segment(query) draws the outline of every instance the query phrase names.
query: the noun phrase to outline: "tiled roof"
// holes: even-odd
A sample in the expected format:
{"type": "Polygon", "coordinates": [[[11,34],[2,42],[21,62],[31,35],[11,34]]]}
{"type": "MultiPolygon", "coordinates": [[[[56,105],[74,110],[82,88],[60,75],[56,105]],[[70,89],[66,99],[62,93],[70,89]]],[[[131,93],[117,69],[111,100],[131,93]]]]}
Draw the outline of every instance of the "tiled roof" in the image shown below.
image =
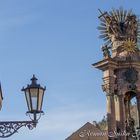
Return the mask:
{"type": "Polygon", "coordinates": [[[88,122],[87,123],[71,135],[67,138],[64,140],[107,140],[107,133],[106,131],[102,131],[94,125],[88,122]]]}

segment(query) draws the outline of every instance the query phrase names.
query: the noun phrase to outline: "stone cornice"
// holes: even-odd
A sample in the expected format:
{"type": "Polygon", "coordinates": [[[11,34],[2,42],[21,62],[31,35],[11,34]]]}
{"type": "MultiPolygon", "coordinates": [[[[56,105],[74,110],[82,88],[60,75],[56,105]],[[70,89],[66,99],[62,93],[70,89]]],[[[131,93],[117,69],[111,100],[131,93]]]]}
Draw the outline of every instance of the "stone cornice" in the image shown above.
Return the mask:
{"type": "Polygon", "coordinates": [[[93,67],[94,65],[94,67],[99,69],[103,71],[104,71],[110,68],[115,69],[120,69],[121,67],[121,69],[130,67],[134,67],[138,69],[140,69],[140,62],[133,62],[135,61],[131,62],[121,61],[117,61],[112,58],[106,58],[108,59],[104,59],[96,63],[92,64],[93,67]]]}
{"type": "Polygon", "coordinates": [[[103,71],[109,68],[113,68],[113,69],[117,68],[117,62],[115,61],[111,58],[106,58],[108,59],[105,59],[96,63],[92,64],[94,67],[99,69],[103,71]]]}

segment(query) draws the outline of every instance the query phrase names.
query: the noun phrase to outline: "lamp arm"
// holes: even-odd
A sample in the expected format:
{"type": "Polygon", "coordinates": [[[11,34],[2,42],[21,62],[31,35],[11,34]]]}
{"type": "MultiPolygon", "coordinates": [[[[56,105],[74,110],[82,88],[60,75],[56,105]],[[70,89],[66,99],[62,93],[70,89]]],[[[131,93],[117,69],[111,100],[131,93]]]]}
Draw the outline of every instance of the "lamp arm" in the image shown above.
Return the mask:
{"type": "Polygon", "coordinates": [[[33,121],[35,120],[31,121],[7,121],[3,122],[5,121],[0,122],[0,138],[4,138],[9,137],[15,133],[18,132],[19,129],[24,126],[25,127],[29,127],[27,128],[31,130],[36,127],[37,123],[37,121],[33,121]]]}

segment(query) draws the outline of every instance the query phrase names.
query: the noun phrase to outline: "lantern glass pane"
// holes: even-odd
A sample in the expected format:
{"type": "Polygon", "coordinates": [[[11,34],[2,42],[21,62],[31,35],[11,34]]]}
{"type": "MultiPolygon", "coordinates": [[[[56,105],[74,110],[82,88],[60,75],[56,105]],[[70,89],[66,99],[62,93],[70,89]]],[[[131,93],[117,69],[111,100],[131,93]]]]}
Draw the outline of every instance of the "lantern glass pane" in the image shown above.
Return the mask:
{"type": "Polygon", "coordinates": [[[32,109],[33,111],[37,111],[37,100],[38,92],[38,88],[31,88],[30,91],[32,103],[32,109]]]}
{"type": "Polygon", "coordinates": [[[39,89],[39,93],[38,106],[38,111],[41,111],[42,109],[42,104],[43,100],[44,90],[43,89],[39,89]]]}
{"type": "Polygon", "coordinates": [[[29,90],[26,90],[25,93],[27,104],[29,112],[30,110],[31,112],[31,103],[29,90]]]}

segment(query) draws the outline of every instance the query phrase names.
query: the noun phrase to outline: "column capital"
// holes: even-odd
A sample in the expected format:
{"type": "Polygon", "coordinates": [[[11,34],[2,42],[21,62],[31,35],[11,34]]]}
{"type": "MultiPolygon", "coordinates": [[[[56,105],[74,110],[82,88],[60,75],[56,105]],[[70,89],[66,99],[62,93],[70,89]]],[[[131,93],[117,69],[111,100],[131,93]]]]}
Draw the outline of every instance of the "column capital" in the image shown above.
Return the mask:
{"type": "Polygon", "coordinates": [[[111,96],[112,96],[113,98],[114,94],[108,91],[108,93],[106,90],[106,97],[111,96]]]}

